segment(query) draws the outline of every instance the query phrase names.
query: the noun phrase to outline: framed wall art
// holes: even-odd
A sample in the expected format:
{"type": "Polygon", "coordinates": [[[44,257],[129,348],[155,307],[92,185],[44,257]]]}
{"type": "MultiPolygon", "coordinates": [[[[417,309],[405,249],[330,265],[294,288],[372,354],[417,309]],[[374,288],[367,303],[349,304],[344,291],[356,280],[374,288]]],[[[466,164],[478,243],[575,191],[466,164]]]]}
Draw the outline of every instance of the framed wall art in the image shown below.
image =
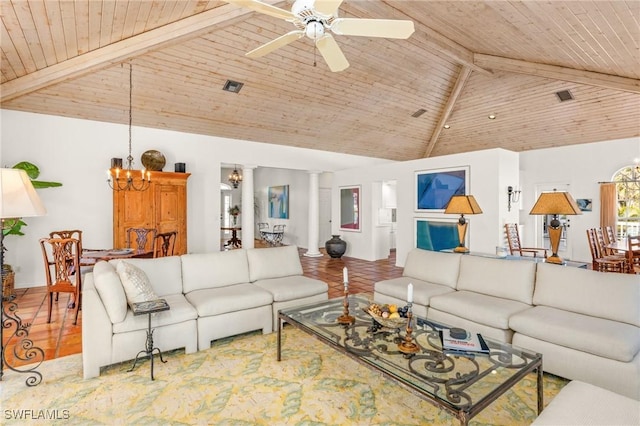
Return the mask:
{"type": "Polygon", "coordinates": [[[469,187],[469,166],[461,166],[463,167],[436,169],[415,172],[416,181],[415,186],[415,210],[419,212],[424,211],[432,212],[437,211],[443,212],[447,204],[453,195],[466,195],[469,187]]]}
{"type": "Polygon", "coordinates": [[[456,248],[459,244],[459,237],[457,224],[459,219],[421,218],[414,218],[414,247],[426,250],[439,251],[456,248]]]}
{"type": "Polygon", "coordinates": [[[268,187],[268,202],[269,218],[289,219],[289,185],[284,185],[280,186],[268,187]]]}
{"type": "Polygon", "coordinates": [[[361,190],[361,186],[350,186],[346,187],[340,187],[340,230],[360,232],[361,228],[360,224],[361,218],[360,210],[361,190]]]}

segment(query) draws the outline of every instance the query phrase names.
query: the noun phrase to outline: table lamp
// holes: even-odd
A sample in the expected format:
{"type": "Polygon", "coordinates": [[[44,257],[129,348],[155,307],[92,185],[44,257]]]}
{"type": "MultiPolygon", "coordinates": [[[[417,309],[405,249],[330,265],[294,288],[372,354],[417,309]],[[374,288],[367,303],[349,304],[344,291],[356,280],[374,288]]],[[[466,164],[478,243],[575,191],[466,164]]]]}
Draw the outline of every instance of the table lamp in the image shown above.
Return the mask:
{"type": "Polygon", "coordinates": [[[468,224],[464,216],[466,214],[480,214],[482,211],[475,199],[472,195],[455,195],[454,194],[445,208],[444,214],[461,214],[457,225],[459,237],[459,245],[454,250],[454,252],[464,253],[468,253],[469,249],[464,245],[467,226],[468,224]]]}
{"type": "MultiPolygon", "coordinates": [[[[0,168],[0,219],[1,223],[0,236],[0,268],[4,268],[4,232],[5,220],[44,215],[46,211],[28,176],[24,170],[0,168]]],[[[21,336],[22,340],[17,345],[22,348],[28,348],[25,359],[35,363],[36,355],[40,355],[42,359],[40,363],[44,360],[44,353],[41,348],[34,347],[32,341],[28,339],[28,324],[23,324],[20,318],[15,313],[17,309],[17,304],[11,301],[7,304],[4,303],[4,297],[0,297],[1,320],[0,333],[0,381],[2,380],[4,365],[13,371],[21,373],[34,373],[26,380],[27,386],[34,386],[40,383],[42,379],[42,375],[34,369],[41,364],[30,365],[20,369],[12,367],[6,360],[4,337],[2,332],[3,328],[13,328],[12,322],[15,323],[14,335],[21,336]],[[8,308],[6,313],[4,308],[8,308]]]]}
{"type": "Polygon", "coordinates": [[[557,254],[561,237],[562,230],[560,221],[558,219],[558,215],[577,215],[582,214],[576,202],[568,192],[555,190],[552,192],[542,192],[530,212],[530,215],[553,215],[553,218],[549,224],[548,229],[552,255],[546,259],[546,262],[558,264],[562,264],[563,260],[557,254]]]}

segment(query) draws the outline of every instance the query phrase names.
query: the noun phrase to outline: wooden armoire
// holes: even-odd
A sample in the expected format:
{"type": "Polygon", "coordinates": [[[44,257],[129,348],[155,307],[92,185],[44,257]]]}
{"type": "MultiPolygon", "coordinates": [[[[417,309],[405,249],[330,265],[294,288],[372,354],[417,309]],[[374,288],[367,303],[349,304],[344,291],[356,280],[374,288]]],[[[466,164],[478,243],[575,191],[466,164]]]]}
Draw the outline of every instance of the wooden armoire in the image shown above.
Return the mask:
{"type": "MultiPolygon", "coordinates": [[[[131,227],[140,228],[155,228],[158,233],[177,231],[177,237],[173,254],[178,255],[187,253],[187,180],[190,175],[189,173],[157,172],[150,172],[151,182],[149,188],[144,191],[127,190],[119,191],[113,191],[113,243],[115,248],[126,248],[126,230],[131,227]]],[[[133,177],[140,175],[140,171],[132,172],[133,177]]],[[[151,242],[148,247],[152,249],[151,242]]]]}

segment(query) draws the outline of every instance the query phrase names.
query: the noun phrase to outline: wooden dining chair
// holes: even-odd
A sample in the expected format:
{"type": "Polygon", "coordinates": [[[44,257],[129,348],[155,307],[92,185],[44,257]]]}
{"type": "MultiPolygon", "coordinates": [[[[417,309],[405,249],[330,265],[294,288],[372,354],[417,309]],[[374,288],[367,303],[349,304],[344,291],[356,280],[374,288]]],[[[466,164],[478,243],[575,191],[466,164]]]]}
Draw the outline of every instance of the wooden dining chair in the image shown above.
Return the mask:
{"type": "Polygon", "coordinates": [[[169,231],[171,232],[160,233],[156,235],[155,240],[154,257],[159,257],[174,256],[174,250],[177,237],[177,231],[169,231]]]}
{"type": "Polygon", "coordinates": [[[81,248],[79,239],[69,238],[42,238],[40,242],[44,262],[47,287],[48,305],[48,310],[47,323],[51,322],[54,294],[63,293],[72,293],[75,303],[68,305],[74,309],[74,319],[73,324],[76,325],[81,302],[82,280],[82,273],[80,273],[80,266],[81,248]]]}
{"type": "Polygon", "coordinates": [[[518,225],[514,223],[505,223],[505,231],[510,253],[512,255],[518,255],[520,256],[531,255],[534,257],[542,256],[547,259],[547,249],[543,248],[527,247],[522,247],[521,245],[518,227],[518,225]]]}
{"type": "Polygon", "coordinates": [[[156,240],[157,230],[154,228],[138,228],[133,227],[127,228],[126,235],[126,242],[127,248],[133,248],[137,250],[145,250],[149,247],[152,251],[156,240]],[[135,244],[133,245],[132,238],[131,240],[132,235],[134,236],[135,244]]]}
{"type": "Polygon", "coordinates": [[[640,274],[640,234],[635,236],[627,236],[628,248],[627,254],[628,270],[631,273],[640,274]]]}
{"type": "Polygon", "coordinates": [[[592,257],[592,269],[603,272],[627,272],[627,264],[625,259],[621,259],[617,257],[611,257],[604,255],[598,243],[595,228],[590,228],[586,230],[589,245],[592,257]]]}

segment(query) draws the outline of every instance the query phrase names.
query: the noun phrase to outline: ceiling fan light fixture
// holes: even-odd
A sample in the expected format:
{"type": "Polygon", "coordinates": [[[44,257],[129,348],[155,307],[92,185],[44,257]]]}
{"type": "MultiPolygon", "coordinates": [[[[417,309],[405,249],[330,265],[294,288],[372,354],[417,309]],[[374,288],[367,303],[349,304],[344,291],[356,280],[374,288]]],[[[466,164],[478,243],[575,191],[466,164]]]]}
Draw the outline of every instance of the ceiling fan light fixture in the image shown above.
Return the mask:
{"type": "Polygon", "coordinates": [[[308,22],[305,30],[305,35],[312,40],[316,40],[322,37],[325,33],[324,29],[324,25],[318,21],[313,20],[308,22]]]}

